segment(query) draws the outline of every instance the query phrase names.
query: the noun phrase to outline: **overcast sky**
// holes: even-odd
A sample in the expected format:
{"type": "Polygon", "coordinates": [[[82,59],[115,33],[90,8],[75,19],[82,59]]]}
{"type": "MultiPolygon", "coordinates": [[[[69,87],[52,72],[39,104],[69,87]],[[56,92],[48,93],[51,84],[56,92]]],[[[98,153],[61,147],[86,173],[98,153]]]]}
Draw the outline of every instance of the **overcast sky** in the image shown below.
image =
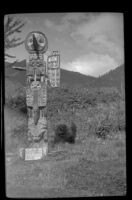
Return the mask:
{"type": "MultiPolygon", "coordinates": [[[[47,36],[48,40],[48,51],[56,50],[60,50],[61,60],[61,67],[67,70],[76,71],[87,75],[98,76],[105,73],[111,69],[113,69],[120,65],[124,63],[124,34],[123,13],[44,13],[38,14],[20,14],[12,15],[16,18],[21,19],[27,23],[22,29],[22,33],[16,35],[17,37],[21,36],[22,39],[24,39],[30,31],[42,31],[47,36]]],[[[7,52],[16,56],[20,60],[26,59],[28,56],[28,54],[23,43],[23,45],[12,49],[7,52]]],[[[8,60],[12,62],[14,60],[8,60]]]]}

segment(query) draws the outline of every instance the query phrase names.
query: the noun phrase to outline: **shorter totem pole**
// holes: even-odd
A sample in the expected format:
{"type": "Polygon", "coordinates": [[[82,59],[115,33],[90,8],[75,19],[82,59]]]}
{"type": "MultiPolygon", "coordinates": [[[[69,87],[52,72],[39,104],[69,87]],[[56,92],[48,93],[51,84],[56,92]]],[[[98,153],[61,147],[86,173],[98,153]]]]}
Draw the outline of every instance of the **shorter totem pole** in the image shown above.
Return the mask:
{"type": "MultiPolygon", "coordinates": [[[[38,32],[30,32],[27,36],[25,42],[25,47],[29,54],[29,59],[27,60],[26,67],[27,86],[26,89],[26,100],[28,116],[28,139],[30,142],[30,148],[26,148],[25,151],[25,160],[29,160],[38,159],[42,158],[44,154],[47,154],[48,150],[48,136],[46,112],[47,102],[47,81],[49,80],[51,87],[59,87],[60,85],[60,56],[58,52],[59,51],[53,51],[47,58],[47,63],[44,59],[44,53],[47,51],[48,47],[48,41],[44,33],[38,32]],[[41,155],[36,158],[33,158],[36,156],[31,156],[32,153],[39,150],[40,153],[41,151],[41,155]],[[43,153],[43,149],[46,149],[45,153],[43,153]]],[[[21,70],[23,70],[18,67],[16,68],[21,70]]]]}

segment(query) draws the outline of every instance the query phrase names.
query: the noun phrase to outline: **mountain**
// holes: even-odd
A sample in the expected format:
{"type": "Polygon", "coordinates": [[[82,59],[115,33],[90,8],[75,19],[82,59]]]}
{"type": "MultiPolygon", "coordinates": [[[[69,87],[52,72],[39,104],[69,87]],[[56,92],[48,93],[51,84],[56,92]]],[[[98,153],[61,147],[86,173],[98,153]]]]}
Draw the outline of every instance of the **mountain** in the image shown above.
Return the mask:
{"type": "MultiPolygon", "coordinates": [[[[10,63],[5,63],[5,80],[8,80],[14,83],[19,83],[21,85],[25,86],[26,84],[26,71],[19,71],[12,68],[12,64],[10,63]]],[[[24,60],[20,62],[16,62],[15,65],[15,66],[24,67],[26,66],[26,60],[24,60]]]]}
{"type": "MultiPolygon", "coordinates": [[[[83,87],[87,88],[92,87],[96,88],[105,87],[115,87],[119,89],[120,89],[122,85],[124,88],[124,64],[118,67],[113,70],[111,70],[107,73],[99,77],[98,78],[81,74],[77,72],[68,71],[63,69],[61,69],[61,85],[64,85],[70,87],[83,87]]],[[[11,63],[5,63],[5,81],[12,82],[12,83],[21,85],[26,86],[26,71],[18,71],[12,68],[13,67],[9,64],[11,63]]],[[[26,60],[23,60],[20,62],[15,63],[15,66],[24,67],[26,66],[26,60]]]]}
{"type": "MultiPolygon", "coordinates": [[[[96,78],[91,76],[83,75],[77,72],[68,71],[63,69],[61,69],[61,76],[60,80],[61,84],[62,86],[62,84],[66,86],[75,86],[88,87],[86,86],[91,85],[96,78]]],[[[9,63],[5,63],[5,77],[9,79],[11,81],[15,83],[18,82],[22,85],[25,86],[26,84],[26,71],[18,71],[12,68],[9,63]]],[[[23,67],[23,69],[26,65],[26,60],[23,60],[23,61],[15,63],[15,66],[23,67]]]]}
{"type": "Polygon", "coordinates": [[[95,85],[95,87],[115,87],[120,90],[122,86],[124,89],[125,85],[125,73],[124,64],[123,64],[118,67],[112,70],[111,70],[98,78],[99,79],[96,79],[94,83],[95,85]]]}

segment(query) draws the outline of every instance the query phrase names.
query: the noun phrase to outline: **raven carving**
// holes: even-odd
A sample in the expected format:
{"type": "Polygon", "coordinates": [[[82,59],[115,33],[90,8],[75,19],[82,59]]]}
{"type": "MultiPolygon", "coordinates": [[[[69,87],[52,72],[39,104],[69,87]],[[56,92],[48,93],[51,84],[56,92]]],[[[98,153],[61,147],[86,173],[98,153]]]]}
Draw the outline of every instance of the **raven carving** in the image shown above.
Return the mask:
{"type": "Polygon", "coordinates": [[[36,38],[34,34],[33,35],[33,44],[34,50],[36,53],[39,58],[39,46],[36,38]]]}

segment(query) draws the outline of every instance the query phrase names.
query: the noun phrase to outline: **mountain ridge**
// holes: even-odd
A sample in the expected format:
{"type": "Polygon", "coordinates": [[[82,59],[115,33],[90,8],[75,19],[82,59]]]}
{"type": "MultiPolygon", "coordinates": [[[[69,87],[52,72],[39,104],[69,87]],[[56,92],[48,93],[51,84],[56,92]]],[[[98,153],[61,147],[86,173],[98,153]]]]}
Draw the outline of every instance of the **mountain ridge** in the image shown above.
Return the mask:
{"type": "MultiPolygon", "coordinates": [[[[94,77],[89,75],[85,75],[78,72],[69,71],[61,68],[61,77],[60,79],[61,85],[69,86],[70,87],[83,87],[87,88],[92,87],[98,87],[96,88],[103,87],[115,87],[119,89],[120,89],[122,83],[123,87],[124,85],[124,63],[116,68],[98,77],[94,77]]],[[[18,71],[12,68],[12,63],[5,62],[5,79],[7,79],[11,81],[11,82],[18,83],[24,86],[26,86],[26,71],[18,71]]],[[[21,60],[23,61],[17,62],[13,65],[21,67],[26,67],[26,60],[21,60]]]]}

